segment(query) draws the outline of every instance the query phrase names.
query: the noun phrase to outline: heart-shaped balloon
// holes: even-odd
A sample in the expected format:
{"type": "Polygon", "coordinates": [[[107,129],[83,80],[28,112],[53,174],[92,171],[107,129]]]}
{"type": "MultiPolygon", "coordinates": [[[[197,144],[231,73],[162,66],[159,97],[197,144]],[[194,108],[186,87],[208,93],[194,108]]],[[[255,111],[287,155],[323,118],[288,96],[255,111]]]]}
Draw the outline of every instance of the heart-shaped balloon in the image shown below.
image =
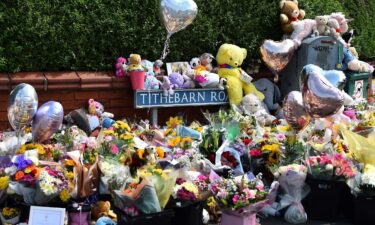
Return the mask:
{"type": "Polygon", "coordinates": [[[185,28],[192,23],[195,18],[197,14],[198,9],[196,3],[192,0],[162,0],[160,7],[160,12],[164,25],[167,30],[169,34],[175,33],[185,28]]]}
{"type": "Polygon", "coordinates": [[[290,126],[297,131],[302,129],[308,125],[310,121],[310,117],[309,115],[306,111],[303,104],[303,100],[301,92],[297,91],[291,91],[285,98],[283,104],[283,111],[285,119],[290,126]]]}
{"type": "Polygon", "coordinates": [[[64,115],[63,106],[58,102],[50,101],[45,103],[40,107],[36,113],[32,123],[32,137],[34,142],[39,142],[41,143],[48,140],[60,127],[62,123],[64,115]]]}
{"type": "Polygon", "coordinates": [[[346,81],[346,77],[344,73],[344,72],[337,70],[324,70],[318,66],[311,64],[309,64],[306,68],[306,73],[310,73],[314,71],[321,74],[335,87],[341,90],[344,88],[346,81]]]}
{"type": "Polygon", "coordinates": [[[285,40],[280,42],[276,42],[271,40],[267,40],[261,45],[260,50],[261,58],[271,71],[277,74],[281,72],[289,62],[293,56],[295,51],[295,44],[292,40],[288,39],[285,40]]]}
{"type": "Polygon", "coordinates": [[[330,83],[324,76],[321,69],[315,65],[309,64],[304,67],[301,73],[300,79],[301,90],[306,111],[313,117],[316,118],[326,117],[336,113],[342,106],[344,102],[344,97],[342,91],[337,88],[330,83]]]}
{"type": "Polygon", "coordinates": [[[10,123],[14,130],[19,131],[23,127],[30,123],[34,116],[37,110],[38,104],[38,97],[34,87],[28,84],[22,83],[18,85],[11,91],[8,102],[8,119],[10,123]]]}

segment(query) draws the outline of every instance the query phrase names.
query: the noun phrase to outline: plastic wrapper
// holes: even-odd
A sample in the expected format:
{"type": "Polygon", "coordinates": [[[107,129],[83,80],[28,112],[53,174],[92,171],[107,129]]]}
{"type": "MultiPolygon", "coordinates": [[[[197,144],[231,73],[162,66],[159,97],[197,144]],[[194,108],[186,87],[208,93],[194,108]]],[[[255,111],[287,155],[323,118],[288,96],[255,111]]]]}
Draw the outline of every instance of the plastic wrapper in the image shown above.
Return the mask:
{"type": "Polygon", "coordinates": [[[215,166],[219,167],[224,166],[230,166],[233,171],[234,175],[240,175],[244,174],[244,172],[240,156],[240,153],[229,145],[229,140],[225,141],[221,147],[217,150],[215,158],[215,166]],[[223,154],[227,152],[229,155],[230,159],[224,158],[223,160],[224,155],[223,154]]]}
{"type": "Polygon", "coordinates": [[[306,176],[306,170],[297,172],[293,170],[288,170],[281,172],[280,176],[278,179],[281,188],[283,192],[280,199],[279,204],[278,210],[288,207],[284,215],[284,219],[288,222],[293,224],[304,223],[307,221],[307,216],[303,207],[300,201],[305,197],[306,197],[309,192],[309,187],[305,184],[306,176]]]}
{"type": "Polygon", "coordinates": [[[36,203],[34,197],[36,190],[34,187],[29,187],[19,182],[9,182],[9,187],[14,193],[23,197],[23,200],[26,204],[31,205],[35,205],[36,203]]]}
{"type": "Polygon", "coordinates": [[[27,141],[31,140],[31,133],[28,133],[23,135],[19,137],[17,137],[16,132],[5,132],[1,134],[3,136],[0,140],[0,156],[13,155],[21,145],[26,143],[27,141]]]}
{"type": "Polygon", "coordinates": [[[99,182],[99,178],[98,157],[96,159],[95,163],[91,165],[84,165],[82,162],[82,154],[78,151],[72,151],[67,153],[70,158],[75,162],[74,170],[75,184],[74,190],[72,193],[72,198],[84,198],[96,193],[98,189],[99,182]]]}
{"type": "Polygon", "coordinates": [[[110,194],[110,190],[115,190],[125,186],[126,182],[131,178],[129,167],[126,166],[121,164],[117,161],[110,160],[100,159],[98,165],[101,172],[101,174],[99,186],[99,193],[102,194],[110,194]]]}

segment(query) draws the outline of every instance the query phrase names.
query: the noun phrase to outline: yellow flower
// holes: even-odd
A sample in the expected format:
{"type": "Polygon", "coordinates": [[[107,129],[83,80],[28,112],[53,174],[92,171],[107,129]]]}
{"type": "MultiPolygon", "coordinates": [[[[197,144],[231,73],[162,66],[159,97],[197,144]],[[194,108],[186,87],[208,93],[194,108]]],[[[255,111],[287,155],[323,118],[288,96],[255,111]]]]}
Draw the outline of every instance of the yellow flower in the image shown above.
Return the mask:
{"type": "Polygon", "coordinates": [[[279,147],[279,145],[275,144],[271,144],[273,145],[264,145],[261,150],[264,151],[269,151],[268,157],[266,163],[266,164],[270,165],[278,163],[281,156],[281,151],[279,147]]]}
{"type": "Polygon", "coordinates": [[[374,122],[372,121],[368,121],[368,125],[367,123],[368,127],[373,127],[374,126],[374,122]]]}
{"type": "Polygon", "coordinates": [[[103,132],[105,135],[110,135],[118,137],[117,136],[119,135],[112,130],[106,130],[103,132]]]}
{"type": "Polygon", "coordinates": [[[216,202],[214,197],[212,196],[210,196],[207,200],[207,206],[211,208],[215,207],[216,206],[216,202]]]}
{"type": "Polygon", "coordinates": [[[183,148],[187,147],[186,148],[190,147],[190,145],[192,141],[191,137],[185,137],[183,138],[182,139],[180,145],[182,148],[183,148]]]}
{"type": "Polygon", "coordinates": [[[133,135],[131,133],[127,132],[125,133],[120,135],[120,138],[124,140],[128,140],[133,139],[133,135]]]}
{"type": "Polygon", "coordinates": [[[119,127],[120,126],[116,123],[115,122],[112,126],[114,129],[118,129],[119,127]]]}
{"type": "Polygon", "coordinates": [[[143,149],[138,149],[137,152],[139,158],[142,159],[143,159],[144,154],[145,150],[143,149]]]}
{"type": "Polygon", "coordinates": [[[59,195],[59,196],[63,203],[64,202],[68,202],[70,198],[71,197],[68,189],[65,189],[61,191],[59,195]]]}
{"type": "Polygon", "coordinates": [[[164,131],[164,136],[167,136],[171,134],[172,130],[172,128],[169,128],[164,131]]]}
{"type": "Polygon", "coordinates": [[[2,176],[4,177],[0,177],[0,190],[3,190],[7,188],[8,186],[9,181],[9,177],[7,176],[2,176]]]}
{"type": "Polygon", "coordinates": [[[156,150],[156,152],[159,158],[164,158],[165,156],[164,150],[160,147],[157,147],[156,150]]]}
{"type": "Polygon", "coordinates": [[[66,166],[74,166],[75,164],[73,160],[66,160],[65,163],[66,166]]]}
{"type": "Polygon", "coordinates": [[[342,153],[344,150],[341,142],[338,142],[337,147],[337,151],[338,153],[342,153]]]}
{"type": "Polygon", "coordinates": [[[72,172],[66,172],[66,177],[68,180],[72,180],[74,177],[74,173],[72,172]]]}
{"type": "Polygon", "coordinates": [[[290,130],[290,126],[288,125],[284,126],[277,126],[277,129],[282,132],[286,132],[290,130]]]}
{"type": "Polygon", "coordinates": [[[122,129],[126,129],[124,130],[130,131],[131,130],[128,124],[124,122],[119,120],[120,121],[116,121],[116,122],[120,127],[122,129]]]}
{"type": "Polygon", "coordinates": [[[176,128],[177,126],[182,124],[182,120],[180,120],[177,116],[175,117],[171,117],[170,116],[169,121],[166,122],[167,127],[170,128],[176,128]]]}
{"type": "Polygon", "coordinates": [[[173,147],[177,146],[180,142],[181,140],[180,136],[177,137],[172,139],[169,143],[170,146],[173,147]]]}
{"type": "Polygon", "coordinates": [[[199,196],[199,192],[197,187],[193,184],[189,182],[184,182],[181,186],[185,188],[188,191],[194,194],[196,197],[199,196]]]}
{"type": "Polygon", "coordinates": [[[162,169],[153,169],[152,171],[153,173],[158,175],[162,175],[163,171],[162,169]]]}

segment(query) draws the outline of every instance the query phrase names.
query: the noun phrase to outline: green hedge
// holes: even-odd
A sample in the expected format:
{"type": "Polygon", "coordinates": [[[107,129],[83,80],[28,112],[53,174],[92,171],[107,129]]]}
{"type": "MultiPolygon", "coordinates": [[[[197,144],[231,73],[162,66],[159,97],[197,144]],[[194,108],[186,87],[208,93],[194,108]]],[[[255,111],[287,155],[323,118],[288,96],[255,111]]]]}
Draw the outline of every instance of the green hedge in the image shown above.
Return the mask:
{"type": "MultiPolygon", "coordinates": [[[[159,58],[162,50],[166,32],[159,18],[159,0],[43,0],[0,0],[0,71],[61,70],[73,70],[86,69],[93,70],[112,69],[115,59],[119,56],[127,56],[131,53],[140,53],[143,57],[153,59],[159,58]]],[[[199,9],[199,13],[193,24],[186,29],[172,36],[170,47],[171,51],[166,61],[187,60],[204,52],[210,52],[215,53],[220,44],[226,42],[232,42],[247,48],[251,57],[258,57],[258,48],[264,39],[280,40],[281,34],[279,23],[279,0],[196,0],[199,9]]],[[[307,17],[312,18],[316,15],[338,11],[342,11],[356,20],[352,24],[359,33],[356,38],[356,46],[362,57],[375,60],[375,0],[300,0],[300,6],[307,11],[307,17]]]]}

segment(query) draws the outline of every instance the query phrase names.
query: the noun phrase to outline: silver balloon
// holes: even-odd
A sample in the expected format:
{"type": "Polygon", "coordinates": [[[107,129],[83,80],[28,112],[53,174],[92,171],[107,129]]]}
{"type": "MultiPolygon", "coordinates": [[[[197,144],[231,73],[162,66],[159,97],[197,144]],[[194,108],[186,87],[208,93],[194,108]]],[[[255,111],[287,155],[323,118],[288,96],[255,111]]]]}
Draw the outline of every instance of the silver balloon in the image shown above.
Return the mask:
{"type": "Polygon", "coordinates": [[[34,142],[39,142],[41,143],[48,140],[60,127],[62,123],[63,119],[64,113],[62,105],[58,102],[53,101],[49,101],[42,105],[38,110],[32,123],[32,137],[34,142]]]}
{"type": "Polygon", "coordinates": [[[306,111],[314,118],[326,117],[336,113],[342,106],[344,102],[344,97],[342,91],[337,88],[330,83],[324,76],[322,73],[322,69],[314,65],[309,64],[304,67],[301,73],[300,79],[301,90],[306,111]]]}
{"type": "Polygon", "coordinates": [[[301,92],[297,91],[291,91],[285,98],[283,104],[283,111],[285,119],[290,126],[294,129],[298,131],[303,129],[304,128],[308,125],[310,121],[310,117],[308,113],[306,111],[304,107],[303,100],[301,92]]]}
{"type": "Polygon", "coordinates": [[[346,82],[346,77],[344,73],[344,72],[337,70],[324,70],[318,66],[311,64],[310,64],[305,67],[306,73],[311,73],[313,72],[318,73],[325,77],[329,82],[331,84],[335,87],[340,89],[341,91],[344,87],[346,82]]]}
{"type": "Polygon", "coordinates": [[[30,84],[21,83],[14,88],[11,92],[8,101],[8,109],[7,107],[8,115],[9,124],[10,123],[14,130],[19,131],[23,127],[30,123],[34,116],[37,110],[38,106],[38,97],[36,92],[34,88],[30,84]]]}
{"type": "Polygon", "coordinates": [[[267,40],[261,45],[260,50],[261,58],[271,71],[277,74],[281,72],[289,62],[293,56],[295,51],[295,42],[289,39],[286,39],[286,40],[278,42],[270,40],[267,40]]]}
{"type": "Polygon", "coordinates": [[[196,3],[192,0],[162,0],[160,10],[161,15],[164,25],[167,30],[169,34],[175,33],[185,28],[192,23],[195,18],[197,14],[198,9],[196,3]]]}

